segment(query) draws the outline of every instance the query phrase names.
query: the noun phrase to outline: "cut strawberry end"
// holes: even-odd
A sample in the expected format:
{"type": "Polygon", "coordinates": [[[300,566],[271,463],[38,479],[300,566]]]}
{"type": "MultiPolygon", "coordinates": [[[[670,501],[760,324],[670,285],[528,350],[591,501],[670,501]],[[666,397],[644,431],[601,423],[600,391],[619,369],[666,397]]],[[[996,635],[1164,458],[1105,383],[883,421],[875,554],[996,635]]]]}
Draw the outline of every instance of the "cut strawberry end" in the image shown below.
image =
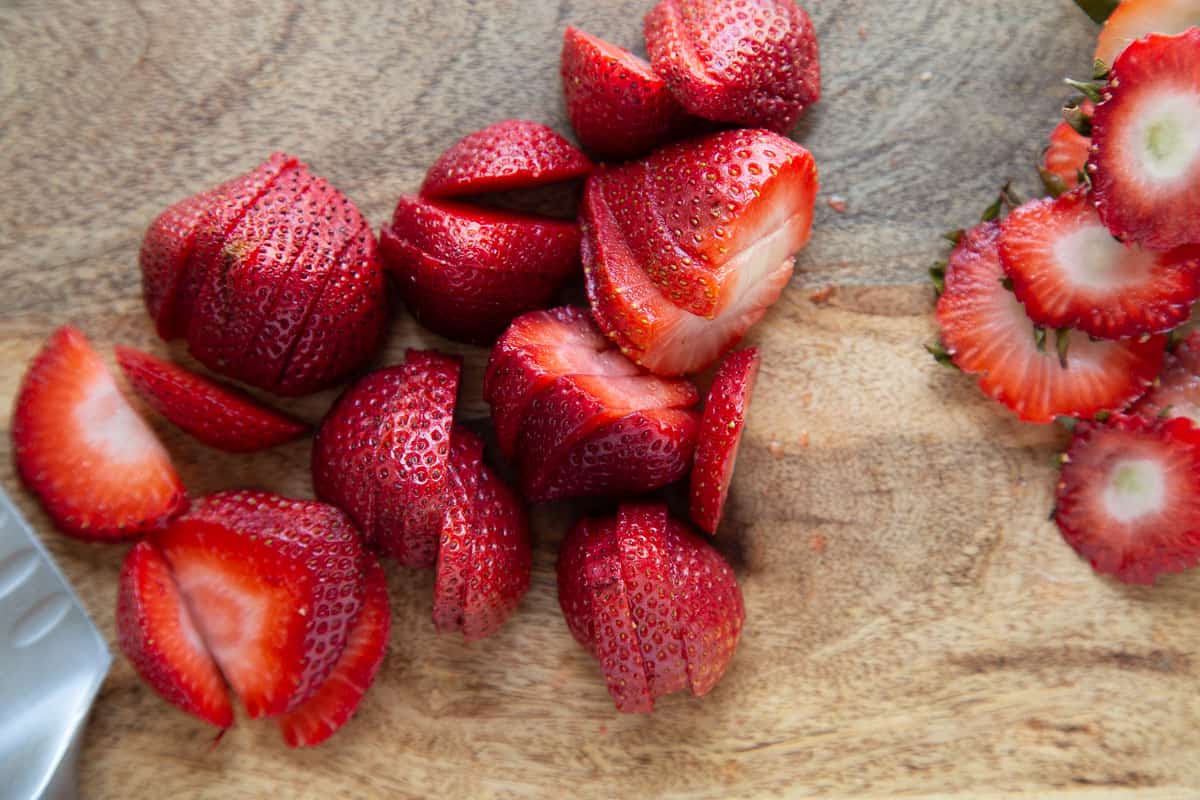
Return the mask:
{"type": "Polygon", "coordinates": [[[491,636],[514,611],[530,585],[532,556],[527,517],[524,508],[510,488],[485,465],[481,464],[475,503],[476,537],[472,567],[466,593],[463,633],[468,642],[491,636]]]}
{"type": "Polygon", "coordinates": [[[1106,425],[1082,424],[1077,428],[1063,468],[1057,494],[1056,521],[1066,541],[1097,570],[1125,582],[1151,584],[1159,574],[1185,570],[1200,561],[1200,434],[1187,419],[1149,420],[1134,416],[1116,415],[1106,425]]]}
{"type": "Polygon", "coordinates": [[[1131,43],[1151,33],[1170,35],[1182,33],[1191,27],[1200,26],[1200,3],[1195,0],[1123,0],[1112,12],[1106,21],[1098,37],[1095,58],[1110,66],[1131,43]]]}
{"type": "MultiPolygon", "coordinates": [[[[1043,155],[1042,164],[1043,169],[1060,179],[1063,185],[1069,190],[1080,184],[1080,176],[1084,174],[1090,153],[1091,139],[1080,134],[1067,121],[1061,121],[1053,130],[1049,138],[1049,144],[1043,155]]],[[[1094,105],[1088,100],[1080,105],[1080,111],[1090,117],[1094,112],[1094,105]]]]}
{"type": "Polygon", "coordinates": [[[451,434],[444,516],[441,527],[437,556],[432,617],[436,629],[440,632],[454,632],[463,630],[466,600],[475,554],[476,540],[478,535],[475,505],[483,459],[484,442],[471,431],[456,425],[451,434]]]}
{"type": "Polygon", "coordinates": [[[1149,392],[1133,406],[1132,411],[1148,419],[1182,417],[1191,420],[1195,425],[1200,426],[1200,331],[1191,331],[1167,356],[1163,371],[1149,392]]]}

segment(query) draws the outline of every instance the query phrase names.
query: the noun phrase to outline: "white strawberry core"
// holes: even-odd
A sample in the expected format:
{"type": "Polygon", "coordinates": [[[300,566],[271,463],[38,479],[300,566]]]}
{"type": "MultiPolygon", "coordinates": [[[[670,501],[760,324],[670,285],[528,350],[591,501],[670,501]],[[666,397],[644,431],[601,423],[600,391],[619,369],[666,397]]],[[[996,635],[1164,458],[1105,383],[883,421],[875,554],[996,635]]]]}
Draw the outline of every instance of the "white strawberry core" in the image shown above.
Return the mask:
{"type": "Polygon", "coordinates": [[[1158,462],[1148,459],[1128,459],[1115,462],[1102,496],[1108,513],[1119,522],[1128,523],[1142,516],[1160,511],[1163,507],[1166,493],[1166,482],[1162,467],[1158,462]]]}
{"type": "Polygon", "coordinates": [[[1146,280],[1156,260],[1152,254],[1135,246],[1129,248],[1113,238],[1105,226],[1098,221],[1079,228],[1055,241],[1054,256],[1072,284],[1085,287],[1103,289],[1116,285],[1141,283],[1146,280]]]}
{"type": "Polygon", "coordinates": [[[1169,183],[1189,175],[1200,152],[1200,98],[1190,91],[1164,92],[1143,102],[1128,134],[1132,146],[1126,150],[1139,159],[1142,174],[1152,182],[1169,183]]]}
{"type": "Polygon", "coordinates": [[[79,403],[74,407],[75,421],[86,443],[112,461],[128,463],[134,463],[144,460],[150,452],[161,451],[161,445],[145,423],[133,410],[107,374],[100,374],[83,391],[83,395],[79,403]]]}
{"type": "Polygon", "coordinates": [[[256,671],[257,648],[256,643],[268,622],[265,618],[262,600],[238,589],[223,572],[190,560],[181,559],[173,565],[175,578],[205,645],[222,670],[239,691],[243,688],[236,685],[238,676],[256,671]]]}

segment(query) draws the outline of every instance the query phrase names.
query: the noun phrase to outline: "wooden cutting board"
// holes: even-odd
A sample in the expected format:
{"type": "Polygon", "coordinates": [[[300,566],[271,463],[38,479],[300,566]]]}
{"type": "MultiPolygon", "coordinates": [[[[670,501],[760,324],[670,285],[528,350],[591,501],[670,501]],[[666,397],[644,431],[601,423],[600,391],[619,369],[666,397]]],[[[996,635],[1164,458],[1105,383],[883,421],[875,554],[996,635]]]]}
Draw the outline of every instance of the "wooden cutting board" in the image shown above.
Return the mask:
{"type": "MultiPolygon", "coordinates": [[[[1060,76],[1087,72],[1095,27],[1068,1],[807,0],[821,39],[825,97],[794,133],[817,156],[823,183],[814,237],[785,296],[750,337],[765,357],[720,546],[736,567],[745,592],[749,624],[727,677],[705,700],[672,695],[652,717],[616,715],[596,665],[569,636],[556,604],[553,564],[571,509],[538,509],[533,587],[516,616],[493,639],[470,646],[431,631],[431,574],[390,569],[396,627],[380,678],[356,719],[326,746],[289,752],[270,724],[239,724],[214,748],[209,730],[163,703],[119,657],[96,705],[82,756],[83,797],[776,797],[1200,797],[1200,572],[1165,580],[1155,590],[1127,588],[1094,576],[1047,523],[1061,432],[1018,424],[961,376],[936,367],[920,347],[932,338],[932,293],[923,278],[944,230],[971,222],[1006,177],[1032,192],[1034,163],[1064,94],[1060,76]],[[846,198],[844,214],[825,204],[835,194],[846,198]]],[[[103,347],[118,341],[189,360],[182,347],[158,342],[141,305],[136,257],[143,228],[168,203],[249,168],[277,148],[301,155],[381,224],[400,192],[416,190],[425,168],[457,137],[504,117],[536,118],[567,132],[557,72],[561,32],[567,23],[635,48],[650,0],[197,3],[9,0],[0,9],[0,397],[12,398],[26,363],[52,328],[71,319],[103,347]]],[[[311,497],[307,441],[248,458],[208,451],[155,418],[193,493],[246,485],[311,497]]],[[[120,546],[84,546],[59,536],[14,478],[3,435],[2,481],[41,531],[111,643],[120,546]]],[[[381,364],[394,362],[408,345],[440,347],[466,357],[461,418],[481,428],[488,412],[479,395],[486,351],[444,343],[400,314],[381,364]]],[[[334,395],[329,392],[284,405],[316,422],[334,395]]]]}

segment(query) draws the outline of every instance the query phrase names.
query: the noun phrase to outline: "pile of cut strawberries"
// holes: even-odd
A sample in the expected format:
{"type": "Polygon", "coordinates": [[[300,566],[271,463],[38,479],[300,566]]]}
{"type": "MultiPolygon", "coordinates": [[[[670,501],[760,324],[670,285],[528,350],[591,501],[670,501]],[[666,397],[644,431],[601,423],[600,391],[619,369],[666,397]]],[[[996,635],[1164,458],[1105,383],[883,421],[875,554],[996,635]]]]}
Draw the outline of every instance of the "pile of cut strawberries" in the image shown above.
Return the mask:
{"type": "Polygon", "coordinates": [[[1200,335],[1188,324],[1200,294],[1200,27],[1200,2],[1173,0],[1079,3],[1102,24],[1091,81],[1068,81],[1080,94],[1064,107],[1064,120],[1052,133],[1040,170],[1048,196],[1021,203],[1007,187],[976,227],[950,235],[955,244],[948,260],[933,269],[942,345],[930,349],[937,358],[977,377],[981,388],[1030,423],[1064,422],[1074,437],[1064,456],[1053,517],[1067,542],[1098,571],[1128,583],[1153,583],[1159,575],[1191,568],[1200,560],[1200,365],[1200,335]]]}
{"type": "MultiPolygon", "coordinates": [[[[599,661],[613,700],[621,711],[651,711],[655,698],[684,688],[703,696],[722,678],[745,621],[742,598],[732,570],[704,535],[718,533],[760,356],[753,347],[731,352],[780,295],[810,234],[818,174],[808,151],[781,135],[819,95],[817,45],[811,21],[792,0],[662,0],[644,21],[650,63],[574,28],[566,29],[561,74],[570,121],[590,157],[544,125],[515,119],[488,126],[450,147],[430,169],[418,194],[402,196],[380,237],[348,198],[291,155],[276,154],[250,172],[168,207],[149,227],[139,253],[146,306],[161,339],[184,339],[191,354],[212,372],[275,395],[302,395],[352,380],[317,427],[312,448],[313,501],[239,489],[190,500],[170,456],[83,334],[68,324],[52,334],[30,366],[15,403],[12,433],[17,471],[63,533],[96,543],[136,539],[121,568],[117,623],[120,646],[144,680],[168,702],[224,730],[233,723],[235,696],[249,718],[272,718],[292,747],[321,743],[351,718],[381,666],[390,637],[390,609],[381,558],[434,571],[433,626],[475,640],[493,634],[516,610],[532,579],[527,504],[597,495],[619,501],[612,516],[580,519],[566,537],[558,564],[559,597],[570,631],[599,661]],[[402,363],[363,373],[388,336],[389,282],[415,318],[444,337],[492,347],[482,391],[491,408],[497,449],[520,477],[516,491],[486,462],[484,438],[454,420],[462,381],[458,357],[410,349],[402,363]],[[586,179],[577,223],[498,209],[471,197],[586,179]],[[691,529],[646,495],[690,476],[691,529]],[[572,281],[584,283],[590,307],[554,306],[572,281]],[[704,410],[691,375],[717,366],[704,410]]],[[[143,352],[117,346],[115,358],[129,385],[156,412],[206,445],[233,453],[256,451],[307,435],[313,428],[236,387],[143,352]]]]}

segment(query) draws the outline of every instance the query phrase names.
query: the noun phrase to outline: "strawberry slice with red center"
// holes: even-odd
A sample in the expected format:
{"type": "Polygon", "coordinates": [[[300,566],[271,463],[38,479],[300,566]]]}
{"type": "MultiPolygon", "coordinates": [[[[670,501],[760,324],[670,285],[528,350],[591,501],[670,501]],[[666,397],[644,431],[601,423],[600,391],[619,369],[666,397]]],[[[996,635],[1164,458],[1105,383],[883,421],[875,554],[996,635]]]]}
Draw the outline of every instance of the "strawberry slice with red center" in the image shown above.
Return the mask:
{"type": "Polygon", "coordinates": [[[421,195],[432,198],[442,198],[472,194],[532,188],[585,176],[591,171],[592,165],[588,158],[561,136],[543,124],[521,120],[506,120],[489,126],[467,136],[444,152],[429,170],[421,187],[421,195]]]}
{"type": "Polygon", "coordinates": [[[1200,25],[1200,3],[1195,0],[1122,0],[1108,17],[1098,37],[1094,58],[1110,66],[1131,43],[1151,33],[1174,35],[1200,25]]]}
{"type": "Polygon", "coordinates": [[[1130,45],[1115,61],[1105,92],[1106,100],[1098,105],[1092,119],[1093,148],[1088,168],[1092,175],[1094,198],[1102,219],[1115,236],[1154,250],[1166,250],[1200,241],[1200,195],[1193,190],[1200,180],[1200,28],[1174,36],[1151,35],[1130,45]]]}
{"type": "Polygon", "coordinates": [[[35,494],[60,531],[79,539],[108,541],[133,537],[160,527],[187,507],[187,496],[169,456],[155,435],[122,395],[110,372],[87,340],[75,327],[63,326],[48,339],[29,367],[15,400],[11,431],[15,463],[20,477],[35,494]]]}
{"type": "Polygon", "coordinates": [[[1150,419],[1185,417],[1200,427],[1200,331],[1192,331],[1167,355],[1163,371],[1148,393],[1132,407],[1132,412],[1150,419]]]}
{"type": "MultiPolygon", "coordinates": [[[[1091,138],[1080,134],[1077,130],[1064,120],[1054,128],[1049,138],[1049,144],[1044,152],[1041,167],[1044,181],[1057,180],[1057,193],[1065,192],[1079,185],[1081,177],[1085,172],[1091,146],[1091,138]]],[[[1094,111],[1094,105],[1089,101],[1085,101],[1078,106],[1081,113],[1090,118],[1094,111]]]]}
{"type": "Polygon", "coordinates": [[[690,485],[690,517],[701,529],[711,534],[716,532],[722,516],[730,485],[751,396],[761,361],[757,348],[748,348],[729,355],[717,371],[705,404],[690,485]]]}
{"type": "Polygon", "coordinates": [[[1200,561],[1200,433],[1188,419],[1150,420],[1135,416],[1115,415],[1105,424],[1079,424],[1065,460],[1057,492],[1056,520],[1065,540],[1098,571],[1128,583],[1151,584],[1159,574],[1183,571],[1200,561]]]}
{"type": "Polygon", "coordinates": [[[1115,339],[1169,330],[1186,320],[1200,292],[1200,249],[1184,248],[1166,253],[1154,253],[1135,244],[1124,245],[1112,237],[1083,190],[1077,189],[1054,200],[1046,198],[1028,202],[1015,209],[1002,223],[999,245],[1001,261],[1013,285],[1013,291],[1034,323],[1051,328],[1074,328],[1097,338],[1115,339]]]}
{"type": "Polygon", "coordinates": [[[251,452],[268,448],[299,437],[308,432],[308,425],[258,402],[240,390],[205,378],[198,374],[140,351],[118,345],[115,349],[119,365],[139,395],[157,411],[173,423],[203,443],[230,452],[251,452]]]}
{"type": "Polygon", "coordinates": [[[999,255],[1000,224],[992,222],[980,225],[964,234],[948,260],[944,291],[937,304],[937,318],[944,346],[956,366],[965,372],[978,375],[982,391],[1012,409],[1021,420],[1047,423],[1059,416],[1091,417],[1102,411],[1122,408],[1144,392],[1161,368],[1167,339],[1160,335],[1120,341],[1093,341],[1081,333],[1039,332],[1014,293],[1004,287],[1005,274],[999,255]]]}

